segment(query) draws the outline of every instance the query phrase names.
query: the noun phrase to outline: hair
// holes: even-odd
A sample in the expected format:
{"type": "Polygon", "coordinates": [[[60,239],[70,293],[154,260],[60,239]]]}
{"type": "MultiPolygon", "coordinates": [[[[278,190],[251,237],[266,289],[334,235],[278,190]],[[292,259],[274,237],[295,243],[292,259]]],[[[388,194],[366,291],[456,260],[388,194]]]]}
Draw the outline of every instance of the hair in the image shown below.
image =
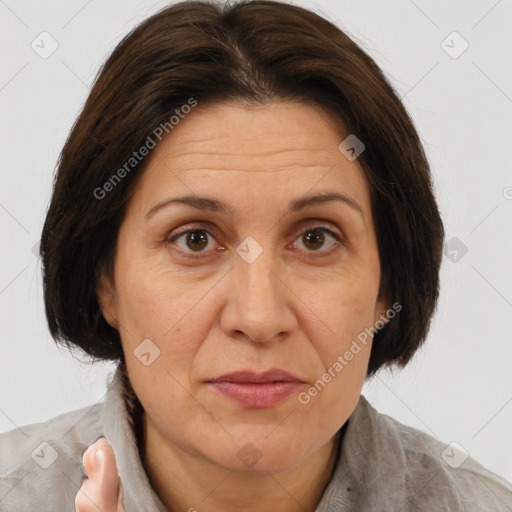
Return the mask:
{"type": "Polygon", "coordinates": [[[94,359],[125,361],[119,333],[105,321],[98,305],[97,289],[101,272],[113,281],[117,235],[127,207],[148,159],[139,160],[113,184],[112,178],[132,156],[158,127],[166,124],[177,109],[194,99],[199,106],[234,101],[264,106],[274,101],[298,101],[314,106],[342,122],[348,133],[356,135],[366,147],[358,159],[368,180],[381,268],[379,297],[401,305],[393,319],[375,333],[366,377],[393,363],[403,368],[426,339],[438,299],[444,229],[433,192],[429,164],[412,121],[394,89],[376,63],[339,27],[316,13],[293,4],[271,0],[241,1],[233,4],[203,1],[183,1],[166,7],[141,23],[123,38],[99,70],[90,93],[64,145],[57,164],[53,193],[43,228],[40,249],[42,262],[45,309],[50,332],[55,340],[71,349],[79,347],[94,359]],[[110,181],[108,198],[98,198],[98,188],[110,181]]]}

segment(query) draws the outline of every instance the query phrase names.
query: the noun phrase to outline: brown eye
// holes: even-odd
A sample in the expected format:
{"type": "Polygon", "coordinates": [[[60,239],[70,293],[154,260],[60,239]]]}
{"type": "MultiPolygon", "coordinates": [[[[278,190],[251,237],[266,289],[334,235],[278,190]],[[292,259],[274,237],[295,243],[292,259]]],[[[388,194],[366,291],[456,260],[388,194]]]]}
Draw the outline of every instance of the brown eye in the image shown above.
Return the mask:
{"type": "Polygon", "coordinates": [[[172,239],[173,242],[183,239],[184,241],[184,245],[176,244],[180,248],[186,251],[193,252],[205,252],[204,250],[208,245],[208,237],[211,236],[206,230],[189,230],[177,236],[172,239]]]}
{"type": "Polygon", "coordinates": [[[325,238],[324,234],[318,230],[308,231],[305,235],[303,239],[304,241],[304,245],[310,249],[315,250],[319,249],[323,245],[325,238]]]}
{"type": "Polygon", "coordinates": [[[190,232],[186,238],[186,243],[188,247],[195,251],[196,249],[201,250],[208,245],[208,241],[206,232],[202,231],[194,231],[190,232]]]}
{"type": "Polygon", "coordinates": [[[338,244],[338,242],[341,242],[340,238],[333,232],[325,228],[316,228],[312,229],[309,229],[302,234],[299,238],[301,241],[307,252],[319,252],[322,248],[326,242],[326,240],[332,239],[332,243],[328,246],[326,250],[320,252],[327,252],[331,247],[332,247],[338,244]]]}
{"type": "MultiPolygon", "coordinates": [[[[189,256],[198,256],[205,255],[215,248],[215,239],[208,230],[200,228],[196,228],[184,231],[169,239],[166,243],[175,245],[183,252],[188,253],[189,256]],[[211,247],[208,246],[211,241],[211,247]]],[[[294,245],[298,243],[302,245],[301,250],[311,253],[319,253],[319,255],[330,254],[331,250],[342,243],[341,237],[329,229],[324,227],[314,227],[303,232],[294,245]]]]}

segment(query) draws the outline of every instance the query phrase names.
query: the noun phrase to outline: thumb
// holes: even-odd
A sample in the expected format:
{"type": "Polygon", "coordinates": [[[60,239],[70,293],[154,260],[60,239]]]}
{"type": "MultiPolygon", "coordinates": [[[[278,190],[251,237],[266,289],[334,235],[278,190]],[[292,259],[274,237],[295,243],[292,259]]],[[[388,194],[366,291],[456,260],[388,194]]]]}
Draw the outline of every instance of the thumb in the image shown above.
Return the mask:
{"type": "Polygon", "coordinates": [[[97,510],[98,508],[104,512],[117,512],[122,511],[122,506],[118,499],[118,495],[120,491],[120,485],[115,456],[112,448],[105,438],[101,438],[92,445],[84,452],[83,459],[83,464],[88,475],[88,479],[84,481],[80,490],[76,497],[75,504],[77,512],[89,512],[89,510],[97,510]]]}
{"type": "Polygon", "coordinates": [[[116,511],[117,507],[119,487],[119,479],[115,456],[112,447],[104,437],[97,442],[99,446],[96,452],[95,460],[96,458],[99,468],[99,480],[100,490],[103,502],[100,506],[105,512],[116,511]]]}

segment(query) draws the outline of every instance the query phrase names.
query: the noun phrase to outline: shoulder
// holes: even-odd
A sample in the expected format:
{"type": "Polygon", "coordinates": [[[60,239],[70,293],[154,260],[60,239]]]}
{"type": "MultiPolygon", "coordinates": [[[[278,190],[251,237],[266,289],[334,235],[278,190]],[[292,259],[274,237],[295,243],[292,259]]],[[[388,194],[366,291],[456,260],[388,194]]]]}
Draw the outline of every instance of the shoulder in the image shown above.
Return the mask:
{"type": "Polygon", "coordinates": [[[512,484],[481,465],[457,442],[445,443],[423,432],[401,423],[388,415],[380,413],[366,402],[370,414],[378,426],[378,430],[395,439],[400,449],[394,454],[386,454],[386,456],[403,457],[404,469],[404,491],[407,496],[406,500],[414,510],[433,510],[512,511],[512,484]],[[424,508],[426,502],[431,502],[431,508],[424,508]]]}
{"type": "Polygon", "coordinates": [[[45,504],[45,510],[67,510],[74,507],[74,498],[80,487],[85,474],[82,464],[82,455],[86,448],[102,435],[101,414],[104,403],[100,403],[63,414],[44,422],[21,426],[0,435],[0,509],[5,512],[35,509],[42,510],[41,503],[45,504]],[[58,493],[47,492],[56,486],[62,491],[58,493]]]}

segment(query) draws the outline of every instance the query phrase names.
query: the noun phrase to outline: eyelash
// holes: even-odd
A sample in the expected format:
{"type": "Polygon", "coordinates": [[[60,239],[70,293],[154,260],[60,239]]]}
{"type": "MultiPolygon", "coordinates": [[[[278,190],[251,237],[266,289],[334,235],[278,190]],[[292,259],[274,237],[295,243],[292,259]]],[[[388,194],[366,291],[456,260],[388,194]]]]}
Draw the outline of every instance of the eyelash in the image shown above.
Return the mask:
{"type": "MultiPolygon", "coordinates": [[[[317,231],[322,231],[332,236],[337,243],[334,243],[330,249],[322,251],[323,250],[313,251],[306,251],[314,257],[328,256],[339,249],[339,247],[343,242],[342,237],[325,226],[317,225],[316,224],[307,227],[300,233],[303,235],[308,232],[317,231]]],[[[180,237],[196,231],[203,231],[213,238],[215,238],[204,224],[196,224],[198,225],[187,226],[186,229],[165,239],[165,244],[168,245],[172,243],[180,237]]],[[[193,258],[197,258],[204,257],[204,254],[212,251],[201,251],[194,254],[194,252],[180,248],[177,248],[186,254],[186,257],[193,258]]]]}

